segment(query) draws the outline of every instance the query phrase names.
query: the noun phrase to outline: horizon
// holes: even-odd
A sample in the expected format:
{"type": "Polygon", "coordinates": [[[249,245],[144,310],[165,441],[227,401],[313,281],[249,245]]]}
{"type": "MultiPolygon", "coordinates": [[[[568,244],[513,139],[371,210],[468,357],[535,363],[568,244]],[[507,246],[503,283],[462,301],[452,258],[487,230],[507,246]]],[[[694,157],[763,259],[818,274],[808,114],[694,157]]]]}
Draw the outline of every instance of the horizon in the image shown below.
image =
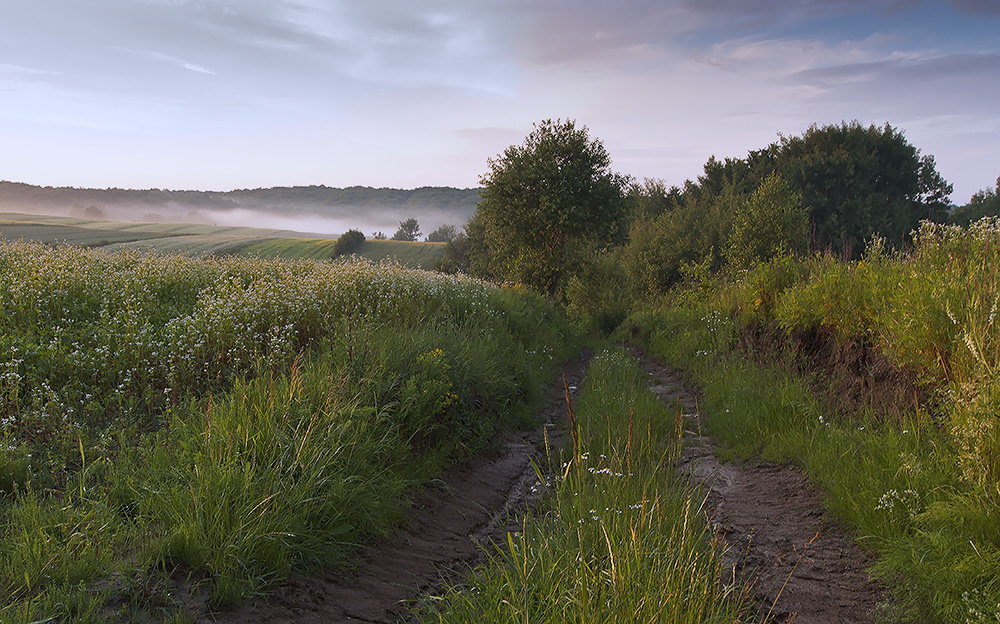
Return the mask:
{"type": "Polygon", "coordinates": [[[941,175],[956,188],[950,201],[961,206],[978,190],[992,187],[1000,173],[1000,4],[991,0],[800,0],[764,1],[627,0],[610,7],[591,0],[560,0],[546,5],[510,0],[345,3],[310,0],[276,3],[248,0],[235,7],[216,0],[141,0],[82,4],[63,0],[9,6],[0,27],[0,129],[6,140],[0,163],[4,178],[44,187],[225,192],[263,188],[311,186],[410,189],[424,187],[477,188],[489,160],[525,138],[533,124],[549,118],[573,119],[607,147],[615,170],[639,180],[652,177],[674,187],[698,176],[709,157],[738,158],[810,127],[854,121],[898,128],[923,155],[934,155],[941,175]]]}

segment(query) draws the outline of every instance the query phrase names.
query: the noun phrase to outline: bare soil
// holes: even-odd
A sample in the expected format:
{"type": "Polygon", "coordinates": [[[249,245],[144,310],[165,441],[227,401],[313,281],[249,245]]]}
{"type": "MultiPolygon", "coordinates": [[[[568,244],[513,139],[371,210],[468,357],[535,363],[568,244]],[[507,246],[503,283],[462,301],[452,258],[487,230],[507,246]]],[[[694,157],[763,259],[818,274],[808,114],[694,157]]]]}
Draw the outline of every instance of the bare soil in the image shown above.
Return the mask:
{"type": "MultiPolygon", "coordinates": [[[[717,459],[711,439],[699,434],[698,395],[686,386],[679,375],[655,361],[638,355],[641,364],[651,377],[653,388],[664,402],[682,405],[686,419],[686,439],[679,466],[705,494],[707,518],[725,546],[726,583],[750,584],[752,606],[765,621],[805,624],[865,623],[873,621],[872,615],[884,592],[865,572],[871,563],[865,551],[823,511],[821,494],[794,466],[723,463],[717,459]]],[[[562,377],[551,387],[538,431],[505,435],[500,454],[453,470],[419,495],[412,520],[394,540],[364,551],[358,572],[349,577],[336,572],[314,576],[293,576],[271,590],[267,597],[228,611],[203,611],[199,623],[328,623],[351,622],[375,623],[408,622],[410,609],[423,597],[433,594],[464,575],[482,556],[484,546],[504,540],[507,530],[516,530],[519,515],[532,501],[531,487],[537,479],[530,462],[544,453],[543,431],[550,432],[552,445],[558,445],[557,425],[566,415],[562,377]]],[[[589,355],[585,353],[566,365],[566,379],[572,393],[581,381],[589,355]]]]}
{"type": "Polygon", "coordinates": [[[855,540],[824,511],[821,492],[811,484],[801,470],[789,465],[719,462],[711,439],[701,434],[697,394],[685,386],[681,376],[657,362],[640,356],[641,363],[653,379],[653,389],[664,402],[682,405],[686,420],[685,440],[679,466],[706,494],[705,510],[712,527],[724,544],[725,583],[751,586],[750,599],[759,614],[775,622],[849,624],[874,622],[874,613],[884,599],[884,589],[870,578],[867,571],[872,561],[855,540]]]}

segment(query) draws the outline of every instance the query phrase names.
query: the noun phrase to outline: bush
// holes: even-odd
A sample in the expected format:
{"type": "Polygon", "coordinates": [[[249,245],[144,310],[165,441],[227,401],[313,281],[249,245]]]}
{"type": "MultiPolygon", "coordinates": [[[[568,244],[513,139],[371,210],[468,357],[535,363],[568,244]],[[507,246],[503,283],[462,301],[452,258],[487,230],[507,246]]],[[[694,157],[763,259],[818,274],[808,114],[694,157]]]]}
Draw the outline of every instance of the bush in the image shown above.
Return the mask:
{"type": "Polygon", "coordinates": [[[627,275],[617,253],[607,252],[597,256],[593,261],[583,266],[577,275],[570,278],[566,291],[566,309],[569,316],[586,331],[594,331],[604,334],[609,334],[623,322],[630,312],[630,302],[627,275]]]}
{"type": "Polygon", "coordinates": [[[778,175],[771,173],[761,184],[748,200],[736,209],[733,219],[732,228],[725,252],[727,262],[735,268],[747,268],[757,261],[766,261],[777,256],[806,251],[807,243],[808,213],[802,202],[801,195],[797,193],[778,175]]]}
{"type": "Polygon", "coordinates": [[[334,247],[334,256],[348,255],[357,251],[365,241],[365,235],[361,232],[357,230],[351,229],[338,238],[334,247]]]}

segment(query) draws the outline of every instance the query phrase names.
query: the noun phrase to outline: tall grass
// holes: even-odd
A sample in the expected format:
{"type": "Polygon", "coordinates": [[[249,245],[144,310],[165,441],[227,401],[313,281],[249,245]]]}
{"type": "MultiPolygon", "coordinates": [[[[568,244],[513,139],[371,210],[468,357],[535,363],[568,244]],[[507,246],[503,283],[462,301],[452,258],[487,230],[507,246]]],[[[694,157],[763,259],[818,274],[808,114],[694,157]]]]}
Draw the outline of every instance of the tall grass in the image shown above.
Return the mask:
{"type": "Polygon", "coordinates": [[[1000,622],[1000,487],[998,481],[1000,395],[996,373],[1000,345],[995,318],[1000,289],[1000,222],[992,218],[969,228],[923,224],[911,254],[886,255],[876,240],[860,262],[848,263],[821,256],[799,261],[781,257],[736,276],[700,306],[649,311],[631,318],[637,334],[653,352],[690,373],[705,387],[707,428],[734,456],[800,463],[827,493],[827,505],[855,529],[862,543],[879,556],[874,570],[892,585],[897,600],[885,615],[891,621],[1000,622]],[[814,395],[811,388],[823,378],[802,379],[779,359],[764,368],[736,349],[738,335],[750,325],[772,323],[791,332],[822,328],[837,336],[872,346],[896,364],[915,373],[925,392],[935,399],[921,409],[888,417],[871,409],[850,415],[814,395]]]}
{"type": "Polygon", "coordinates": [[[185,616],[184,592],[205,592],[214,605],[230,604],[255,594],[291,570],[319,566],[347,569],[358,546],[382,536],[405,515],[410,495],[445,465],[487,449],[499,428],[516,423],[534,410],[553,361],[563,358],[570,338],[557,315],[542,298],[476,282],[385,265],[168,257],[5,242],[0,245],[0,351],[6,359],[0,389],[0,621],[28,622],[53,618],[100,622],[160,610],[161,617],[185,616]]]}
{"type": "Polygon", "coordinates": [[[574,445],[558,456],[550,454],[540,470],[536,487],[545,491],[543,505],[524,520],[522,530],[508,535],[487,564],[480,567],[464,587],[454,589],[423,613],[426,622],[740,622],[742,590],[723,586],[721,560],[701,514],[700,501],[684,488],[673,471],[681,430],[681,413],[662,404],[648,389],[645,376],[626,352],[614,349],[596,357],[590,367],[578,405],[573,407],[574,445]]]}

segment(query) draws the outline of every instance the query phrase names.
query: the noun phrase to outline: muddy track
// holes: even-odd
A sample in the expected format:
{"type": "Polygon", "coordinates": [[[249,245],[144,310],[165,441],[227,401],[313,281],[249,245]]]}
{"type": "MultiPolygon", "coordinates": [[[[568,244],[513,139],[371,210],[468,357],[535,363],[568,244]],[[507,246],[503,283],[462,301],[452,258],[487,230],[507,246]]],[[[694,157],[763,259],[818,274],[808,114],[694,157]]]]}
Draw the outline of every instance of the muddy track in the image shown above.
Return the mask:
{"type": "MultiPolygon", "coordinates": [[[[686,438],[679,466],[704,493],[707,518],[724,545],[725,584],[750,585],[750,600],[762,619],[774,622],[850,624],[870,622],[884,591],[866,575],[871,561],[857,543],[823,511],[821,494],[798,469],[784,465],[722,463],[716,458],[712,441],[699,433],[698,397],[675,372],[637,353],[641,365],[650,375],[652,388],[665,403],[682,405],[686,419],[686,438]]],[[[544,453],[542,432],[566,416],[562,377],[551,387],[538,431],[505,435],[500,454],[453,470],[419,496],[410,523],[391,541],[363,552],[358,572],[349,577],[332,573],[316,576],[292,576],[270,591],[267,597],[233,610],[202,613],[199,623],[334,623],[345,622],[378,623],[407,622],[410,609],[422,597],[439,591],[481,559],[483,545],[503,540],[507,530],[517,530],[519,517],[531,500],[535,474],[530,461],[544,453]]],[[[589,354],[583,354],[565,366],[569,387],[575,390],[583,376],[589,354]]]]}
{"type": "Polygon", "coordinates": [[[679,467],[705,492],[705,510],[714,532],[723,540],[726,577],[723,582],[749,585],[751,602],[760,615],[776,622],[847,624],[872,622],[884,592],[866,573],[872,561],[850,535],[833,521],[823,509],[821,492],[811,484],[800,469],[786,465],[722,463],[717,459],[711,439],[700,434],[697,394],[686,387],[679,375],[657,362],[636,353],[641,365],[651,376],[653,389],[665,403],[682,405],[686,419],[685,439],[679,467]]]}
{"type": "MultiPolygon", "coordinates": [[[[395,538],[362,553],[358,571],[350,577],[332,573],[316,576],[294,575],[269,590],[267,597],[230,610],[202,613],[198,623],[386,623],[407,621],[407,613],[416,601],[439,590],[451,579],[460,578],[482,555],[481,545],[504,540],[508,530],[516,530],[517,520],[529,503],[536,478],[531,462],[544,454],[544,430],[553,430],[556,422],[566,415],[562,376],[550,389],[537,431],[505,434],[499,454],[452,470],[418,496],[411,519],[395,538]]],[[[565,364],[564,370],[571,392],[577,388],[590,355],[585,352],[565,364]]]]}

